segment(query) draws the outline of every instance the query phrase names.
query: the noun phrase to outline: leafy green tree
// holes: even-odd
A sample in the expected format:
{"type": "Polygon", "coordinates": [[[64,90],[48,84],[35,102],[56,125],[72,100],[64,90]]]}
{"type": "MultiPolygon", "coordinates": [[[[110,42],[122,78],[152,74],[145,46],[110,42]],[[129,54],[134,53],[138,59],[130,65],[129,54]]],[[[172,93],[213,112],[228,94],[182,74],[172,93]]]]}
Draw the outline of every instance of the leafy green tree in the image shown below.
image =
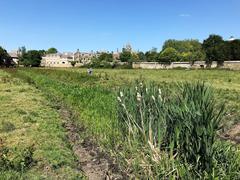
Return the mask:
{"type": "Polygon", "coordinates": [[[240,40],[234,40],[232,41],[226,42],[227,50],[229,54],[229,56],[228,54],[229,60],[240,60],[240,40]]]}
{"type": "Polygon", "coordinates": [[[103,61],[108,62],[113,62],[113,54],[112,53],[108,53],[104,52],[103,54],[102,52],[98,59],[101,63],[103,61]]]}
{"type": "Polygon", "coordinates": [[[91,67],[97,68],[101,67],[102,68],[108,68],[112,67],[112,62],[114,61],[113,54],[114,53],[110,53],[104,52],[105,53],[101,53],[99,57],[93,57],[91,61],[91,67]]]}
{"type": "Polygon", "coordinates": [[[211,65],[212,61],[217,61],[220,66],[224,61],[228,59],[228,54],[229,54],[227,50],[227,45],[221,36],[217,35],[211,35],[205,40],[204,41],[202,46],[205,51],[206,55],[206,60],[209,65],[210,63],[211,65]]]}
{"type": "Polygon", "coordinates": [[[205,60],[205,54],[202,48],[202,47],[201,43],[197,40],[192,39],[188,40],[177,40],[172,39],[165,41],[165,42],[163,46],[163,51],[168,48],[174,48],[177,52],[179,61],[186,61],[193,62],[198,60],[200,61],[205,60]]]}
{"type": "Polygon", "coordinates": [[[166,41],[165,42],[163,46],[162,50],[164,50],[168,48],[174,48],[177,52],[181,53],[190,51],[191,45],[190,45],[192,40],[182,40],[184,41],[171,39],[166,41]]]}
{"type": "Polygon", "coordinates": [[[39,54],[40,52],[41,56],[43,56],[47,53],[46,52],[45,50],[39,50],[39,54]]]}
{"type": "Polygon", "coordinates": [[[120,61],[123,62],[131,62],[132,60],[132,53],[128,51],[123,51],[120,55],[120,61]]]}
{"type": "Polygon", "coordinates": [[[53,48],[49,48],[46,52],[46,54],[53,54],[58,53],[58,50],[56,48],[52,47],[53,48]]]}
{"type": "Polygon", "coordinates": [[[12,59],[11,58],[5,49],[3,49],[0,45],[0,66],[4,66],[8,67],[12,65],[12,59]]]}
{"type": "Polygon", "coordinates": [[[158,59],[159,53],[157,52],[157,48],[154,48],[154,46],[151,50],[146,52],[145,55],[146,59],[148,62],[157,61],[158,59]]]}
{"type": "Polygon", "coordinates": [[[179,56],[177,50],[171,47],[165,49],[160,53],[158,58],[160,62],[164,62],[169,63],[176,61],[178,61],[179,56]]]}
{"type": "Polygon", "coordinates": [[[28,53],[23,54],[21,58],[20,59],[20,64],[21,64],[27,67],[38,67],[40,65],[42,57],[40,52],[36,50],[31,50],[27,52],[28,53]]]}
{"type": "Polygon", "coordinates": [[[131,58],[132,62],[136,62],[140,60],[139,59],[138,53],[132,53],[132,57],[131,58]]]}
{"type": "Polygon", "coordinates": [[[137,54],[140,61],[145,61],[146,59],[146,57],[144,53],[142,52],[138,52],[137,54]]]}

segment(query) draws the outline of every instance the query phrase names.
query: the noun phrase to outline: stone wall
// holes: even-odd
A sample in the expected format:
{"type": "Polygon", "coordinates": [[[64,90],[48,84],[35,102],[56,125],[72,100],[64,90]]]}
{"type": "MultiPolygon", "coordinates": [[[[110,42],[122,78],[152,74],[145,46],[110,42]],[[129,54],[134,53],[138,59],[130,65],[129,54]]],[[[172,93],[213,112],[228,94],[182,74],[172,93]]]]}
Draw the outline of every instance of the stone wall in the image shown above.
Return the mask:
{"type": "MultiPolygon", "coordinates": [[[[169,64],[163,64],[156,62],[137,62],[133,63],[132,67],[135,69],[167,69],[180,68],[184,68],[188,69],[192,68],[195,69],[206,68],[207,66],[208,65],[204,62],[206,61],[197,61],[193,64],[189,62],[173,62],[169,64]]],[[[225,61],[222,67],[219,67],[225,69],[240,70],[240,60],[238,61],[225,61]]],[[[212,63],[211,68],[216,68],[217,66],[217,62],[215,61],[213,62],[212,63]]]]}
{"type": "Polygon", "coordinates": [[[225,61],[223,67],[224,68],[232,69],[233,70],[240,70],[240,60],[236,61],[225,61]]]}

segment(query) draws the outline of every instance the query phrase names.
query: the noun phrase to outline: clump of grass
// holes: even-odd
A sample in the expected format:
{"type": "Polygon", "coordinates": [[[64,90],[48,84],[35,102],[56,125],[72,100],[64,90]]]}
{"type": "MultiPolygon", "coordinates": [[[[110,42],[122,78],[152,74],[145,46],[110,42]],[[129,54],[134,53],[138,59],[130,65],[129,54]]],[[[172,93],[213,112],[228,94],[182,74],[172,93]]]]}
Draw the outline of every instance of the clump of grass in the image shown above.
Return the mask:
{"type": "Polygon", "coordinates": [[[3,132],[10,132],[15,130],[15,125],[12,123],[8,121],[2,121],[1,126],[1,127],[0,131],[3,132]]]}
{"type": "Polygon", "coordinates": [[[10,149],[2,144],[0,146],[0,172],[3,171],[8,171],[12,170],[13,171],[17,171],[22,172],[30,168],[35,162],[33,158],[33,154],[35,150],[34,147],[35,146],[31,146],[24,148],[20,151],[21,150],[15,151],[10,149]]]}
{"type": "MultiPolygon", "coordinates": [[[[166,157],[167,161],[174,164],[173,169],[177,169],[171,173],[171,177],[180,178],[186,177],[205,178],[211,178],[215,177],[215,161],[219,161],[216,148],[215,149],[216,134],[219,129],[221,120],[224,113],[224,105],[219,109],[216,107],[212,89],[204,83],[199,82],[195,83],[189,83],[179,84],[178,88],[174,91],[167,92],[160,89],[158,85],[152,84],[147,85],[142,83],[137,83],[136,86],[125,88],[119,92],[118,101],[118,119],[119,127],[123,134],[126,134],[126,139],[131,148],[137,147],[143,149],[148,149],[147,155],[151,164],[158,161],[157,165],[166,163],[162,157],[166,157]],[[181,166],[178,165],[180,162],[181,166]]],[[[153,178],[157,175],[162,174],[163,165],[152,173],[152,168],[147,172],[151,172],[153,178]]],[[[167,177],[166,174],[162,177],[167,177]]],[[[228,171],[224,173],[230,173],[228,171]]]]}
{"type": "Polygon", "coordinates": [[[36,120],[34,119],[33,118],[31,115],[25,115],[27,116],[23,116],[23,121],[26,123],[36,123],[36,120]]]}
{"type": "Polygon", "coordinates": [[[21,109],[16,109],[15,111],[20,115],[26,115],[27,113],[25,110],[21,109]]]}

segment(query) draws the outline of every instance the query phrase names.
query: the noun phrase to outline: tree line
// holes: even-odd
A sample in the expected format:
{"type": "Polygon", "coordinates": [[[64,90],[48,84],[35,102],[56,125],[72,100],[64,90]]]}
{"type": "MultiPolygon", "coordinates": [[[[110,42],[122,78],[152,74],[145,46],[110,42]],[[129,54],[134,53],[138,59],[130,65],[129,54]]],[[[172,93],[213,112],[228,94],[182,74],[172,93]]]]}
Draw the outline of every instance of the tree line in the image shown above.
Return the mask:
{"type": "Polygon", "coordinates": [[[6,66],[4,67],[10,67],[12,65],[12,61],[10,56],[5,49],[0,46],[0,67],[6,66]]]}
{"type": "MultiPolygon", "coordinates": [[[[25,50],[27,49],[23,46],[18,49],[17,53],[19,61],[19,64],[17,65],[21,65],[27,67],[39,67],[41,63],[42,57],[43,56],[47,54],[53,54],[58,52],[56,48],[49,48],[47,51],[43,50],[25,50]]],[[[13,66],[15,65],[11,57],[5,49],[0,46],[0,67],[8,67],[13,66]]]]}
{"type": "MultiPolygon", "coordinates": [[[[216,35],[211,35],[206,39],[202,43],[195,39],[181,40],[170,39],[164,42],[161,52],[156,49],[158,48],[153,48],[145,53],[140,51],[136,52],[124,47],[118,57],[114,57],[114,53],[105,52],[100,54],[100,56],[92,58],[91,66],[96,67],[108,67],[116,65],[119,61],[125,63],[131,64],[133,62],[143,61],[152,62],[168,63],[175,62],[183,62],[185,61],[194,63],[194,61],[206,61],[207,64],[211,64],[213,61],[217,61],[218,65],[222,65],[224,61],[231,60],[240,60],[240,41],[239,39],[228,41],[223,40],[222,36],[216,35]]],[[[41,66],[40,65],[42,57],[46,54],[53,54],[58,52],[56,48],[49,48],[47,51],[43,50],[28,50],[28,52],[24,46],[18,49],[19,55],[19,65],[35,67],[41,66]]],[[[11,58],[5,49],[0,46],[0,66],[8,67],[13,65],[11,58]]]]}
{"type": "MultiPolygon", "coordinates": [[[[223,40],[222,36],[216,35],[211,35],[203,41],[203,43],[199,42],[199,40],[192,39],[184,40],[178,40],[170,39],[166,41],[163,45],[162,50],[158,52],[157,48],[153,48],[149,51],[145,52],[137,51],[139,52],[133,52],[128,50],[124,48],[120,54],[118,61],[131,63],[140,61],[145,62],[158,62],[162,63],[181,62],[185,62],[185,61],[194,63],[194,61],[206,61],[207,64],[211,64],[215,60],[220,66],[224,61],[231,60],[240,60],[240,41],[239,39],[228,41],[223,40]]],[[[114,62],[114,58],[112,53],[102,53],[98,58],[94,58],[94,61],[92,61],[92,64],[99,65],[101,64],[102,66],[106,65],[110,62],[114,62]]]]}

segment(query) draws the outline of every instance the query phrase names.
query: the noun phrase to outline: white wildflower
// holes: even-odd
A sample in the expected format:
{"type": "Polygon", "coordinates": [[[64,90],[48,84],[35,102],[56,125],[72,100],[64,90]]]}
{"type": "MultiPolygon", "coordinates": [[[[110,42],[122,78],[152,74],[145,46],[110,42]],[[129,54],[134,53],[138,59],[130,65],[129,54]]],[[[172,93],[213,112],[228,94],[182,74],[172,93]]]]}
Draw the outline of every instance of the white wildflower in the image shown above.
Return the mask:
{"type": "Polygon", "coordinates": [[[138,87],[136,86],[135,88],[137,92],[138,88],[138,87]]]}
{"type": "Polygon", "coordinates": [[[122,101],[120,97],[117,97],[118,100],[121,104],[122,101]]]}
{"type": "Polygon", "coordinates": [[[137,100],[140,101],[141,101],[141,97],[140,93],[137,92],[137,100]]]}
{"type": "Polygon", "coordinates": [[[161,95],[159,95],[159,99],[162,101],[163,100],[161,95]]]}
{"type": "Polygon", "coordinates": [[[125,104],[122,104],[123,108],[126,109],[126,108],[125,104]]]}
{"type": "Polygon", "coordinates": [[[140,87],[142,88],[143,87],[143,83],[140,83],[140,87]]]}
{"type": "Polygon", "coordinates": [[[120,97],[123,97],[124,96],[122,91],[121,93],[120,91],[120,97]]]}
{"type": "Polygon", "coordinates": [[[156,100],[154,96],[152,94],[152,99],[155,101],[156,100]]]}
{"type": "Polygon", "coordinates": [[[148,93],[148,88],[146,88],[146,92],[148,93]]]}
{"type": "Polygon", "coordinates": [[[158,92],[159,90],[159,95],[163,94],[162,93],[161,89],[159,87],[158,92]]]}

